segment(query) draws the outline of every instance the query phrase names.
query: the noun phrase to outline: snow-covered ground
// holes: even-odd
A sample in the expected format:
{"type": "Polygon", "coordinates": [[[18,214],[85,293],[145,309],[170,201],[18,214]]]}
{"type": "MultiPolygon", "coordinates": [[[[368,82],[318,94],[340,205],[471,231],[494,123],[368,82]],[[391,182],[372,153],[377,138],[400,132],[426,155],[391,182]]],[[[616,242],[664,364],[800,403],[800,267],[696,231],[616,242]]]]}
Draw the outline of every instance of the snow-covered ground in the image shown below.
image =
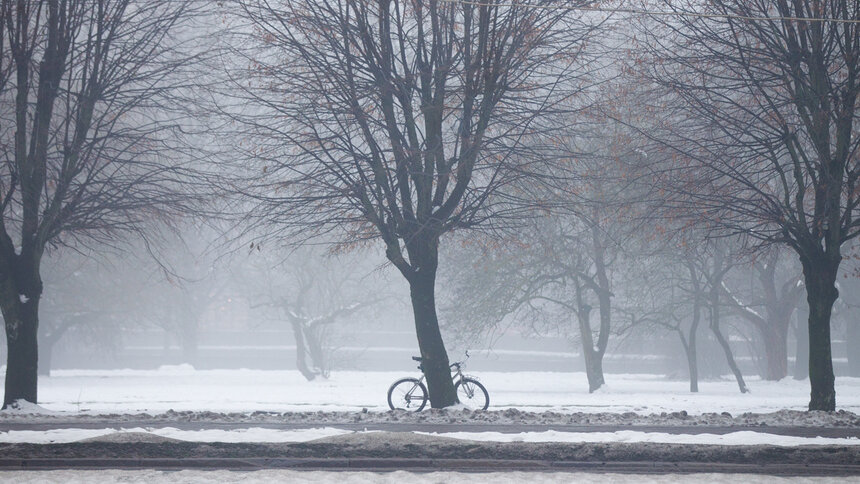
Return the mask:
{"type": "MultiPolygon", "coordinates": [[[[644,442],[661,443],[715,445],[772,445],[788,447],[803,445],[860,445],[860,439],[852,438],[795,437],[748,431],[739,431],[721,435],[705,433],[701,434],[672,434],[656,432],[643,432],[630,430],[611,432],[563,432],[551,430],[540,432],[503,433],[495,432],[473,432],[415,433],[463,440],[493,442],[553,442],[598,443],[611,442],[640,443],[644,442]]],[[[284,430],[255,427],[231,430],[214,429],[196,430],[183,430],[170,427],[160,428],[110,428],[94,429],[70,428],[39,431],[14,431],[0,432],[0,443],[68,443],[88,439],[98,439],[106,437],[113,440],[127,436],[127,440],[138,440],[153,436],[196,442],[238,442],[271,443],[304,442],[327,437],[373,432],[357,432],[328,427],[293,430],[284,430]]]]}
{"type": "MultiPolygon", "coordinates": [[[[0,442],[69,442],[121,432],[196,441],[247,442],[297,442],[353,433],[330,425],[348,422],[477,423],[557,425],[654,425],[732,426],[779,425],[860,427],[860,378],[837,378],[837,406],[848,413],[805,413],[809,393],[808,382],[788,379],[776,383],[750,378],[751,393],[741,394],[732,378],[701,382],[699,394],[690,394],[687,381],[672,381],[656,375],[607,375],[607,387],[589,395],[584,374],[537,372],[475,374],[488,388],[491,401],[490,412],[445,411],[426,410],[418,415],[404,412],[388,413],[386,393],[391,382],[405,375],[398,372],[336,372],[330,379],[307,382],[297,371],[231,370],[196,370],[186,365],[149,371],[129,370],[61,370],[40,379],[40,406],[0,412],[0,421],[48,421],[87,422],[87,426],[36,431],[14,430],[0,433],[0,442]],[[236,429],[173,429],[168,422],[241,422],[248,427],[236,429]],[[269,422],[305,422],[316,428],[291,430],[263,427],[269,422]],[[93,428],[92,422],[104,422],[104,428],[93,428]],[[161,425],[145,426],[151,419],[161,425]]],[[[438,435],[460,439],[505,442],[646,442],[735,445],[765,444],[789,446],[802,445],[859,445],[857,438],[802,438],[743,431],[726,434],[674,435],[633,429],[616,432],[582,432],[534,431],[512,434],[492,432],[458,432],[438,435]]]]}
{"type": "Polygon", "coordinates": [[[856,477],[780,477],[746,474],[701,474],[655,475],[583,473],[537,473],[515,472],[482,474],[447,472],[415,473],[400,471],[385,473],[357,472],[315,472],[278,470],[242,471],[198,471],[194,470],[170,471],[143,470],[139,471],[121,470],[75,471],[71,470],[53,471],[5,471],[0,474],[0,483],[12,483],[29,482],[73,484],[98,482],[103,483],[190,484],[215,482],[224,483],[259,483],[286,482],[298,484],[319,484],[336,482],[342,484],[392,483],[399,484],[406,482],[417,484],[456,483],[470,483],[518,484],[524,482],[536,484],[560,483],[617,484],[680,483],[700,484],[704,483],[804,483],[823,484],[856,482],[856,477]]]}
{"type": "MultiPolygon", "coordinates": [[[[60,370],[39,380],[39,404],[48,411],[83,413],[161,413],[169,410],[182,411],[242,412],[266,411],[277,412],[354,411],[366,408],[370,411],[387,411],[386,392],[393,381],[408,374],[397,372],[335,372],[329,379],[308,382],[296,371],[232,370],[196,370],[186,365],[149,371],[131,370],[60,370]]],[[[805,410],[809,399],[809,383],[788,378],[778,383],[749,378],[750,394],[740,394],[733,379],[727,377],[717,381],[703,381],[697,394],[689,393],[687,381],[670,381],[659,375],[606,375],[607,386],[592,394],[588,393],[585,375],[580,373],[529,372],[510,373],[486,372],[473,374],[489,389],[492,410],[515,408],[522,411],[549,411],[565,413],[632,412],[643,414],[685,411],[692,415],[709,412],[738,414],[746,412],[765,413],[786,409],[805,410]]],[[[860,378],[836,378],[837,408],[860,414],[860,378]]]]}

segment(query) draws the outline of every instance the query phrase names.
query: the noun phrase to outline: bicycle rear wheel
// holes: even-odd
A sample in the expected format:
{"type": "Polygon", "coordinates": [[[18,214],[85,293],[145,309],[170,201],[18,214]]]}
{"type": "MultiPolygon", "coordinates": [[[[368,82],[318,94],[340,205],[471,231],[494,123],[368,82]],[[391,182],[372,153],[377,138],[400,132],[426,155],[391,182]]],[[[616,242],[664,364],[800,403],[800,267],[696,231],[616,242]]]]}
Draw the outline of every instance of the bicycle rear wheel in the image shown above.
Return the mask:
{"type": "Polygon", "coordinates": [[[460,403],[473,410],[487,410],[489,403],[489,396],[485,387],[479,382],[470,378],[463,378],[455,384],[455,389],[460,403]]]}
{"type": "Polygon", "coordinates": [[[428,397],[428,393],[424,384],[416,378],[403,378],[393,383],[388,391],[388,402],[389,406],[392,410],[399,409],[410,411],[421,411],[426,404],[428,397]]]}

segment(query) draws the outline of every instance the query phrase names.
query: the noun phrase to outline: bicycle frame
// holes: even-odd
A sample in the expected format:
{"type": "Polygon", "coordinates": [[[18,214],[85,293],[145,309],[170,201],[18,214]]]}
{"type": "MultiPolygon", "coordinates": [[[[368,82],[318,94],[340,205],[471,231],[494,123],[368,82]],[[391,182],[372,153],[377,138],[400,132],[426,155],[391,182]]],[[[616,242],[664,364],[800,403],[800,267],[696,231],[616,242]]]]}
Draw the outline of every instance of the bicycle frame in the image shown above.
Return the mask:
{"type": "MultiPolygon", "coordinates": [[[[456,362],[450,365],[450,369],[452,369],[452,382],[456,384],[457,382],[462,380],[465,376],[462,372],[461,368],[462,362],[456,362]]],[[[418,378],[418,383],[423,383],[425,380],[425,376],[423,370],[423,366],[419,365],[417,368],[421,371],[421,375],[419,379],[418,378]]],[[[415,384],[409,393],[411,396],[411,393],[419,384],[415,384]]]]}
{"type": "MultiPolygon", "coordinates": [[[[409,377],[395,381],[388,390],[388,404],[391,409],[401,408],[421,411],[429,400],[429,394],[426,387],[426,379],[422,358],[414,356],[411,358],[419,363],[418,369],[422,372],[419,378],[409,377]],[[417,403],[413,408],[413,401],[417,403]],[[394,402],[401,402],[399,405],[394,402]]],[[[476,379],[463,373],[462,366],[465,360],[449,364],[450,375],[458,396],[457,400],[469,406],[477,405],[482,410],[486,410],[489,404],[489,395],[485,387],[476,379]],[[481,396],[481,402],[473,400],[477,394],[481,396]]],[[[470,356],[466,351],[466,359],[470,356]]]]}

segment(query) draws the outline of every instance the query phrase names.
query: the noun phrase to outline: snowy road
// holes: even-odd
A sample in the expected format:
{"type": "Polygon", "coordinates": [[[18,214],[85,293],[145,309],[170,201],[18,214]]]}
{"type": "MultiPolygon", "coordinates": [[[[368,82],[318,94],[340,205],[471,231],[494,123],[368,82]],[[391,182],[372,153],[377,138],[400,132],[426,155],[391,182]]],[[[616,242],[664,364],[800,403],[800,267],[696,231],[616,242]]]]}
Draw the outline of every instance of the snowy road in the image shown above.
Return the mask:
{"type": "Polygon", "coordinates": [[[501,442],[464,440],[433,435],[377,432],[361,432],[336,435],[302,443],[223,443],[183,441],[137,433],[114,435],[74,443],[36,444],[18,444],[0,443],[0,470],[97,469],[225,469],[253,471],[263,469],[378,471],[408,470],[418,472],[452,471],[467,472],[534,471],[541,472],[613,472],[643,474],[712,473],[763,474],[785,476],[860,476],[860,446],[830,445],[810,445],[787,447],[768,445],[708,445],[649,442],[501,442]]]}
{"type": "MultiPolygon", "coordinates": [[[[286,482],[296,484],[326,484],[334,482],[341,484],[400,484],[407,482],[414,484],[448,484],[489,482],[495,484],[519,484],[525,482],[536,484],[576,483],[581,482],[592,484],[639,484],[662,483],[685,484],[720,483],[733,484],[738,483],[763,484],[776,482],[773,476],[746,474],[626,474],[612,473],[528,472],[488,473],[477,476],[473,473],[441,472],[418,473],[401,471],[379,473],[363,472],[316,472],[285,470],[264,470],[249,472],[201,470],[165,471],[157,470],[87,470],[57,470],[53,471],[9,471],[0,473],[0,483],[15,483],[30,482],[75,484],[80,483],[169,484],[180,483],[191,484],[216,482],[220,483],[267,484],[274,482],[286,482]]],[[[779,477],[778,483],[829,484],[855,483],[855,476],[827,477],[779,477]]]]}
{"type": "MultiPolygon", "coordinates": [[[[0,458],[0,482],[32,482],[25,480],[4,481],[7,472],[14,474],[16,469],[29,469],[22,477],[36,477],[30,472],[62,469],[67,472],[98,469],[108,471],[138,469],[172,471],[196,469],[256,472],[278,469],[297,469],[303,472],[322,471],[360,471],[379,473],[407,470],[416,473],[456,472],[483,473],[472,482],[499,482],[489,476],[528,472],[533,475],[563,473],[567,478],[548,482],[577,482],[595,474],[615,473],[638,475],[718,474],[759,475],[811,478],[815,476],[847,477],[854,476],[849,482],[855,482],[860,470],[856,465],[837,465],[801,464],[787,462],[769,465],[753,464],[660,461],[644,462],[588,462],[486,460],[474,459],[466,461],[431,459],[392,458],[348,459],[142,459],[59,459],[55,458],[22,460],[26,465],[15,466],[13,460],[0,458]]],[[[755,482],[747,480],[734,482],[755,482]]]]}

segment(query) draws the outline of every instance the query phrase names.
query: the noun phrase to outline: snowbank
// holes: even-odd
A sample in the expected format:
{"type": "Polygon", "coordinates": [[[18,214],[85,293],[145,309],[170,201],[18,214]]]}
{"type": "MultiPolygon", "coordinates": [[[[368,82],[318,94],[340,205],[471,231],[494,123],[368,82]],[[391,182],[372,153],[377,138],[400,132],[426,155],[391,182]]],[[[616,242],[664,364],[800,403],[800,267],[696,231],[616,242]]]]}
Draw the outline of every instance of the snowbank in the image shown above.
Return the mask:
{"type": "Polygon", "coordinates": [[[30,415],[55,415],[60,412],[49,410],[41,406],[22,399],[19,399],[10,404],[3,412],[11,414],[30,415]]]}
{"type": "Polygon", "coordinates": [[[568,432],[552,431],[511,433],[489,432],[448,432],[444,433],[404,432],[356,432],[329,427],[294,430],[283,430],[255,427],[232,430],[213,429],[197,430],[183,430],[167,427],[166,428],[92,429],[71,428],[40,431],[14,431],[0,432],[0,443],[67,443],[79,441],[158,441],[156,437],[193,442],[259,443],[277,443],[306,442],[324,438],[328,442],[336,442],[346,436],[353,440],[380,440],[405,439],[418,444],[428,438],[436,438],[491,442],[495,442],[628,443],[653,443],[719,445],[772,445],[788,447],[804,445],[860,445],[860,438],[795,437],[748,431],[733,432],[721,435],[704,433],[695,435],[632,431],[602,432],[568,432]]]}

